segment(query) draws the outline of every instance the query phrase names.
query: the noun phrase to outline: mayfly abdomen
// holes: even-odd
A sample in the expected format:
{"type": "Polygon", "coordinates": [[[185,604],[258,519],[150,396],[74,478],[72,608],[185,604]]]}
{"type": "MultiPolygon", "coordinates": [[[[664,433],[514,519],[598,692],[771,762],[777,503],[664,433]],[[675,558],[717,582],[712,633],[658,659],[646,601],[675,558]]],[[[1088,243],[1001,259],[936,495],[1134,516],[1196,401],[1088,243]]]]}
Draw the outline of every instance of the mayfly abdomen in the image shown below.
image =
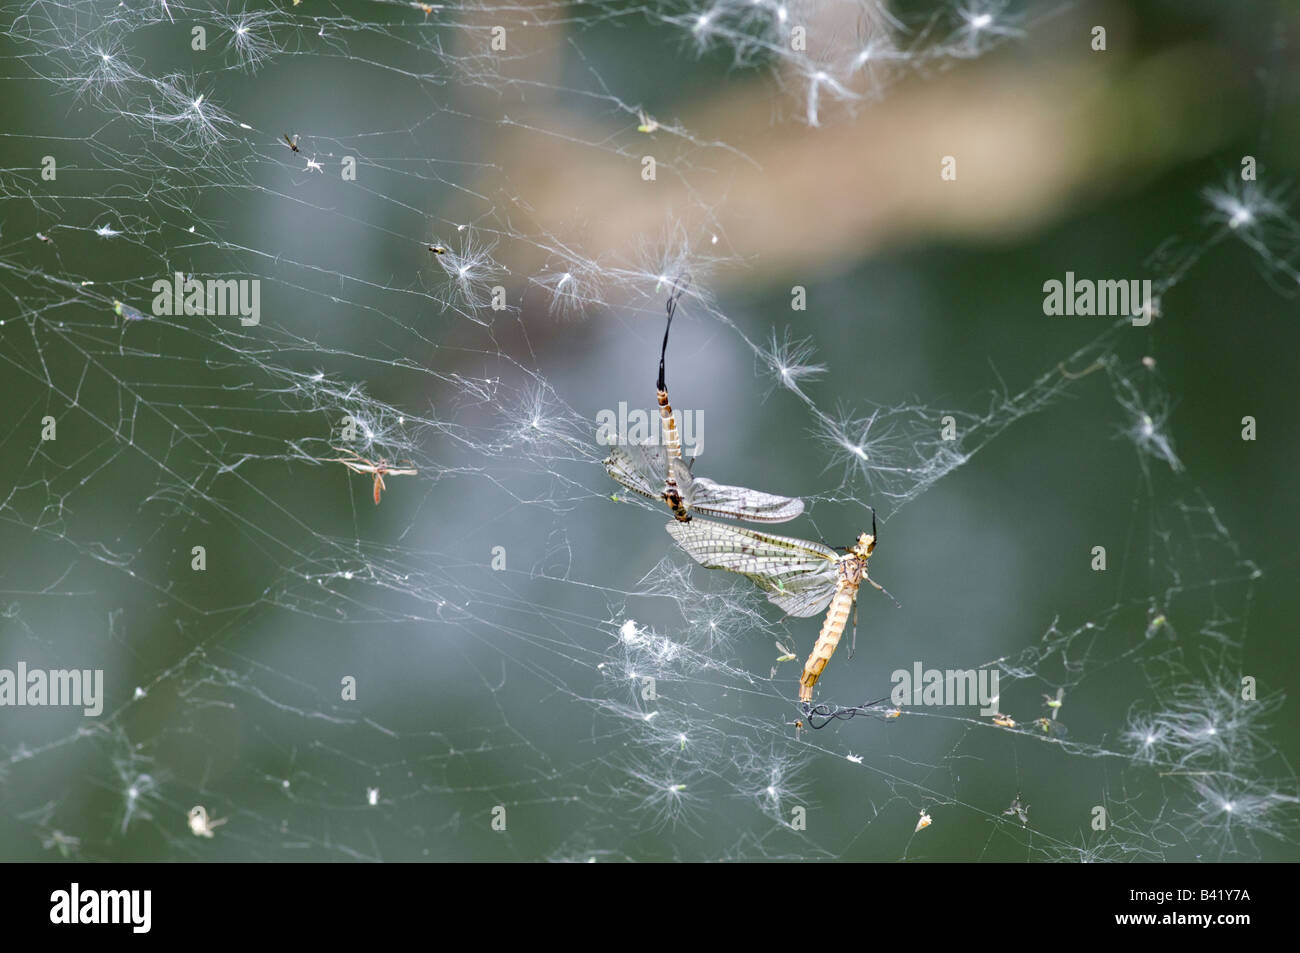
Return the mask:
{"type": "Polygon", "coordinates": [[[800,701],[811,701],[813,688],[837,647],[845,629],[858,592],[858,584],[845,579],[840,582],[829,608],[819,638],[806,662],[800,682],[800,701]]]}
{"type": "Polygon", "coordinates": [[[681,459],[681,440],[677,427],[674,413],[669,401],[667,390],[658,390],[657,397],[662,423],[662,437],[664,445],[670,459],[681,459]]]}

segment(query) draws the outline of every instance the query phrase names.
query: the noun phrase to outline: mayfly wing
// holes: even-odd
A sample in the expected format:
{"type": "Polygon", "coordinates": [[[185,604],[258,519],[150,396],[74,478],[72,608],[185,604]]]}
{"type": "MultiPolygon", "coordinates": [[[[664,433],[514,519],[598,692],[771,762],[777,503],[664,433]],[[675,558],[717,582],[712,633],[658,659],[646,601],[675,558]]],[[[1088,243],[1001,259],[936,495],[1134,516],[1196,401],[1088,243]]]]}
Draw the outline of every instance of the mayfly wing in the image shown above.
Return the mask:
{"type": "Polygon", "coordinates": [[[783,592],[773,591],[769,592],[768,599],[790,616],[803,617],[818,615],[828,606],[834,596],[836,576],[831,576],[829,580],[820,578],[814,583],[809,576],[802,589],[798,580],[793,585],[787,584],[783,592]]]}
{"type": "Polygon", "coordinates": [[[686,504],[691,510],[705,515],[756,522],[785,522],[803,513],[804,505],[801,499],[780,496],[743,487],[719,484],[706,478],[692,476],[690,461],[674,458],[668,461],[670,471],[686,504]]]}
{"type": "Polygon", "coordinates": [[[785,522],[798,516],[805,510],[802,499],[785,497],[743,487],[720,484],[706,478],[694,478],[691,494],[683,494],[692,508],[702,514],[758,522],[785,522]]]}
{"type": "Polygon", "coordinates": [[[681,548],[706,568],[722,569],[744,575],[769,594],[768,599],[792,615],[811,615],[821,611],[833,595],[839,575],[839,555],[821,544],[789,537],[779,536],[702,520],[695,520],[688,524],[670,523],[666,528],[681,548]]]}
{"type": "Polygon", "coordinates": [[[650,499],[661,500],[664,487],[664,475],[666,471],[662,448],[644,445],[634,445],[628,449],[613,447],[610,454],[603,462],[610,476],[625,487],[650,499]]]}

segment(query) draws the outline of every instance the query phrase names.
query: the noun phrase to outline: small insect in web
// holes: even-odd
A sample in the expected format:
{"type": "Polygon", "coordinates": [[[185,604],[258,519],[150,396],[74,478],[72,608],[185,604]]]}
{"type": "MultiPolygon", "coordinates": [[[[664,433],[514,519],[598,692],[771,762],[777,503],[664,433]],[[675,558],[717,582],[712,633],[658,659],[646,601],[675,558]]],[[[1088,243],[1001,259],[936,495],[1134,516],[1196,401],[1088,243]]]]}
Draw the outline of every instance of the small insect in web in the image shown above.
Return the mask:
{"type": "Polygon", "coordinates": [[[793,651],[778,641],[774,643],[780,654],[771,669],[769,678],[774,678],[780,664],[789,661],[794,661],[797,657],[793,651]]]}
{"type": "Polygon", "coordinates": [[[1008,728],[1015,728],[1017,723],[1013,718],[1001,713],[996,713],[992,719],[993,723],[998,726],[1008,728]]]}
{"type": "Polygon", "coordinates": [[[659,128],[659,122],[648,115],[644,109],[638,109],[638,116],[640,123],[637,128],[638,132],[649,134],[653,132],[659,128]]]}
{"type": "Polygon", "coordinates": [[[413,467],[398,468],[389,464],[385,459],[381,458],[376,462],[360,456],[356,452],[334,447],[330,448],[347,456],[339,458],[322,458],[320,462],[339,462],[354,472],[361,474],[373,474],[374,478],[373,498],[376,505],[380,503],[382,491],[386,489],[384,476],[415,475],[419,472],[413,467]]]}
{"type": "Polygon", "coordinates": [[[300,151],[298,144],[299,137],[296,135],[291,138],[286,132],[283,136],[284,141],[293,153],[299,153],[300,151]]]}
{"type": "Polygon", "coordinates": [[[706,478],[694,477],[691,471],[692,461],[683,458],[680,436],[666,386],[665,359],[671,324],[679,300],[691,281],[688,274],[674,282],[666,307],[667,318],[656,385],[663,437],[662,444],[638,444],[626,450],[616,446],[603,462],[610,476],[625,487],[647,498],[664,500],[680,522],[690,522],[692,511],[718,517],[756,522],[785,522],[801,514],[804,508],[802,499],[785,497],[737,486],[722,485],[706,478]]]}
{"type": "Polygon", "coordinates": [[[829,606],[820,635],[804,667],[800,682],[800,702],[811,702],[813,688],[837,646],[855,606],[859,587],[864,580],[893,599],[883,587],[868,576],[867,563],[876,545],[877,535],[874,512],[872,534],[864,533],[842,554],[822,544],[790,537],[779,536],[703,520],[667,523],[666,529],[684,551],[703,566],[742,574],[768,593],[768,600],[793,617],[813,616],[829,606]]]}
{"type": "Polygon", "coordinates": [[[227,822],[228,818],[210,819],[206,810],[202,805],[195,805],[188,813],[188,823],[191,831],[194,835],[211,839],[214,835],[214,829],[227,822]]]}
{"type": "Polygon", "coordinates": [[[43,243],[48,244],[54,244],[54,240],[50,237],[42,232],[38,231],[35,236],[43,243]]]}
{"type": "Polygon", "coordinates": [[[1062,738],[1068,734],[1068,730],[1063,723],[1044,717],[1040,717],[1032,722],[1033,727],[1046,736],[1058,739],[1062,738]]]}
{"type": "Polygon", "coordinates": [[[914,833],[918,832],[931,825],[932,819],[930,815],[924,810],[920,810],[920,817],[914,831],[914,833]]]}
{"type": "Polygon", "coordinates": [[[1051,719],[1055,721],[1063,704],[1064,688],[1062,687],[1057,690],[1055,696],[1047,694],[1043,695],[1045,706],[1051,710],[1051,719]]]}
{"type": "Polygon", "coordinates": [[[1005,816],[1016,816],[1023,825],[1027,825],[1029,805],[1022,803],[1018,794],[1012,801],[1009,807],[1001,813],[1005,816]]]}
{"type": "Polygon", "coordinates": [[[432,253],[438,255],[444,255],[447,253],[447,249],[443,246],[436,244],[431,244],[426,246],[427,250],[432,253]]]}
{"type": "Polygon", "coordinates": [[[50,832],[49,836],[42,840],[43,849],[57,848],[62,857],[68,858],[77,852],[81,844],[80,838],[66,834],[57,829],[50,832]]]}
{"type": "Polygon", "coordinates": [[[145,320],[147,316],[138,310],[115,299],[113,303],[114,307],[114,314],[126,321],[138,321],[145,320]]]}

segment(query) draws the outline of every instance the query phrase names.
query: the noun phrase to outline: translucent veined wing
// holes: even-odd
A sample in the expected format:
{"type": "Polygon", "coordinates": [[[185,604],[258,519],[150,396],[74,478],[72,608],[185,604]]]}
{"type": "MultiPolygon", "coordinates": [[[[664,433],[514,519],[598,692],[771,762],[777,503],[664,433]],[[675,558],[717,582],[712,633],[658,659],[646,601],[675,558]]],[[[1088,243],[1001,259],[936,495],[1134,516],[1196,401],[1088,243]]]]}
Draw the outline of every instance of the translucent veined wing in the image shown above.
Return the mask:
{"type": "Polygon", "coordinates": [[[814,542],[755,531],[702,520],[695,520],[689,523],[668,523],[667,530],[681,548],[706,568],[722,569],[744,575],[768,593],[769,600],[791,615],[806,616],[821,612],[833,596],[839,576],[839,556],[834,550],[814,542]]]}
{"type": "Polygon", "coordinates": [[[603,462],[611,477],[628,489],[652,499],[662,500],[667,464],[663,449],[653,445],[634,445],[626,450],[616,446],[603,462]]]}
{"type": "Polygon", "coordinates": [[[834,595],[838,573],[828,581],[820,578],[813,582],[810,576],[807,587],[799,588],[798,581],[792,588],[788,583],[784,591],[769,591],[768,599],[783,610],[787,615],[798,617],[806,617],[820,614],[829,604],[834,595]]]}
{"type": "Polygon", "coordinates": [[[657,444],[637,444],[627,448],[613,447],[604,464],[611,477],[627,488],[647,498],[663,500],[667,475],[671,473],[687,510],[720,517],[758,522],[785,522],[803,513],[804,506],[802,499],[785,497],[741,487],[723,485],[707,479],[694,477],[691,472],[692,459],[669,458],[664,447],[657,444]]]}
{"type": "Polygon", "coordinates": [[[703,514],[759,522],[784,522],[792,519],[803,513],[804,505],[802,499],[785,497],[743,487],[719,484],[706,478],[694,478],[692,485],[692,493],[684,495],[691,509],[703,514]]]}
{"type": "Polygon", "coordinates": [[[707,515],[758,522],[785,522],[803,513],[804,505],[802,499],[785,497],[743,487],[719,484],[706,478],[692,476],[690,461],[674,459],[669,462],[673,476],[685,502],[692,511],[707,515]]]}

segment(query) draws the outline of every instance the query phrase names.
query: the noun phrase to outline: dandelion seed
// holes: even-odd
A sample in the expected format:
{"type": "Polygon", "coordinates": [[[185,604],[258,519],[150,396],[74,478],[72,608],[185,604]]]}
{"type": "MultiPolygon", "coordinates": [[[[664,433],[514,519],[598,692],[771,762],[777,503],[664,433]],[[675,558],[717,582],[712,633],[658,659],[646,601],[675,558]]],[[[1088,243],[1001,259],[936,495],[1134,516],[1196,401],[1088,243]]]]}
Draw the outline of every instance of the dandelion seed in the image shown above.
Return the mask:
{"type": "Polygon", "coordinates": [[[790,389],[797,389],[801,382],[815,380],[824,374],[827,369],[825,365],[811,361],[816,349],[810,339],[792,339],[790,329],[786,328],[783,339],[778,339],[773,329],[770,347],[761,352],[760,357],[774,375],[777,384],[790,389]]]}

